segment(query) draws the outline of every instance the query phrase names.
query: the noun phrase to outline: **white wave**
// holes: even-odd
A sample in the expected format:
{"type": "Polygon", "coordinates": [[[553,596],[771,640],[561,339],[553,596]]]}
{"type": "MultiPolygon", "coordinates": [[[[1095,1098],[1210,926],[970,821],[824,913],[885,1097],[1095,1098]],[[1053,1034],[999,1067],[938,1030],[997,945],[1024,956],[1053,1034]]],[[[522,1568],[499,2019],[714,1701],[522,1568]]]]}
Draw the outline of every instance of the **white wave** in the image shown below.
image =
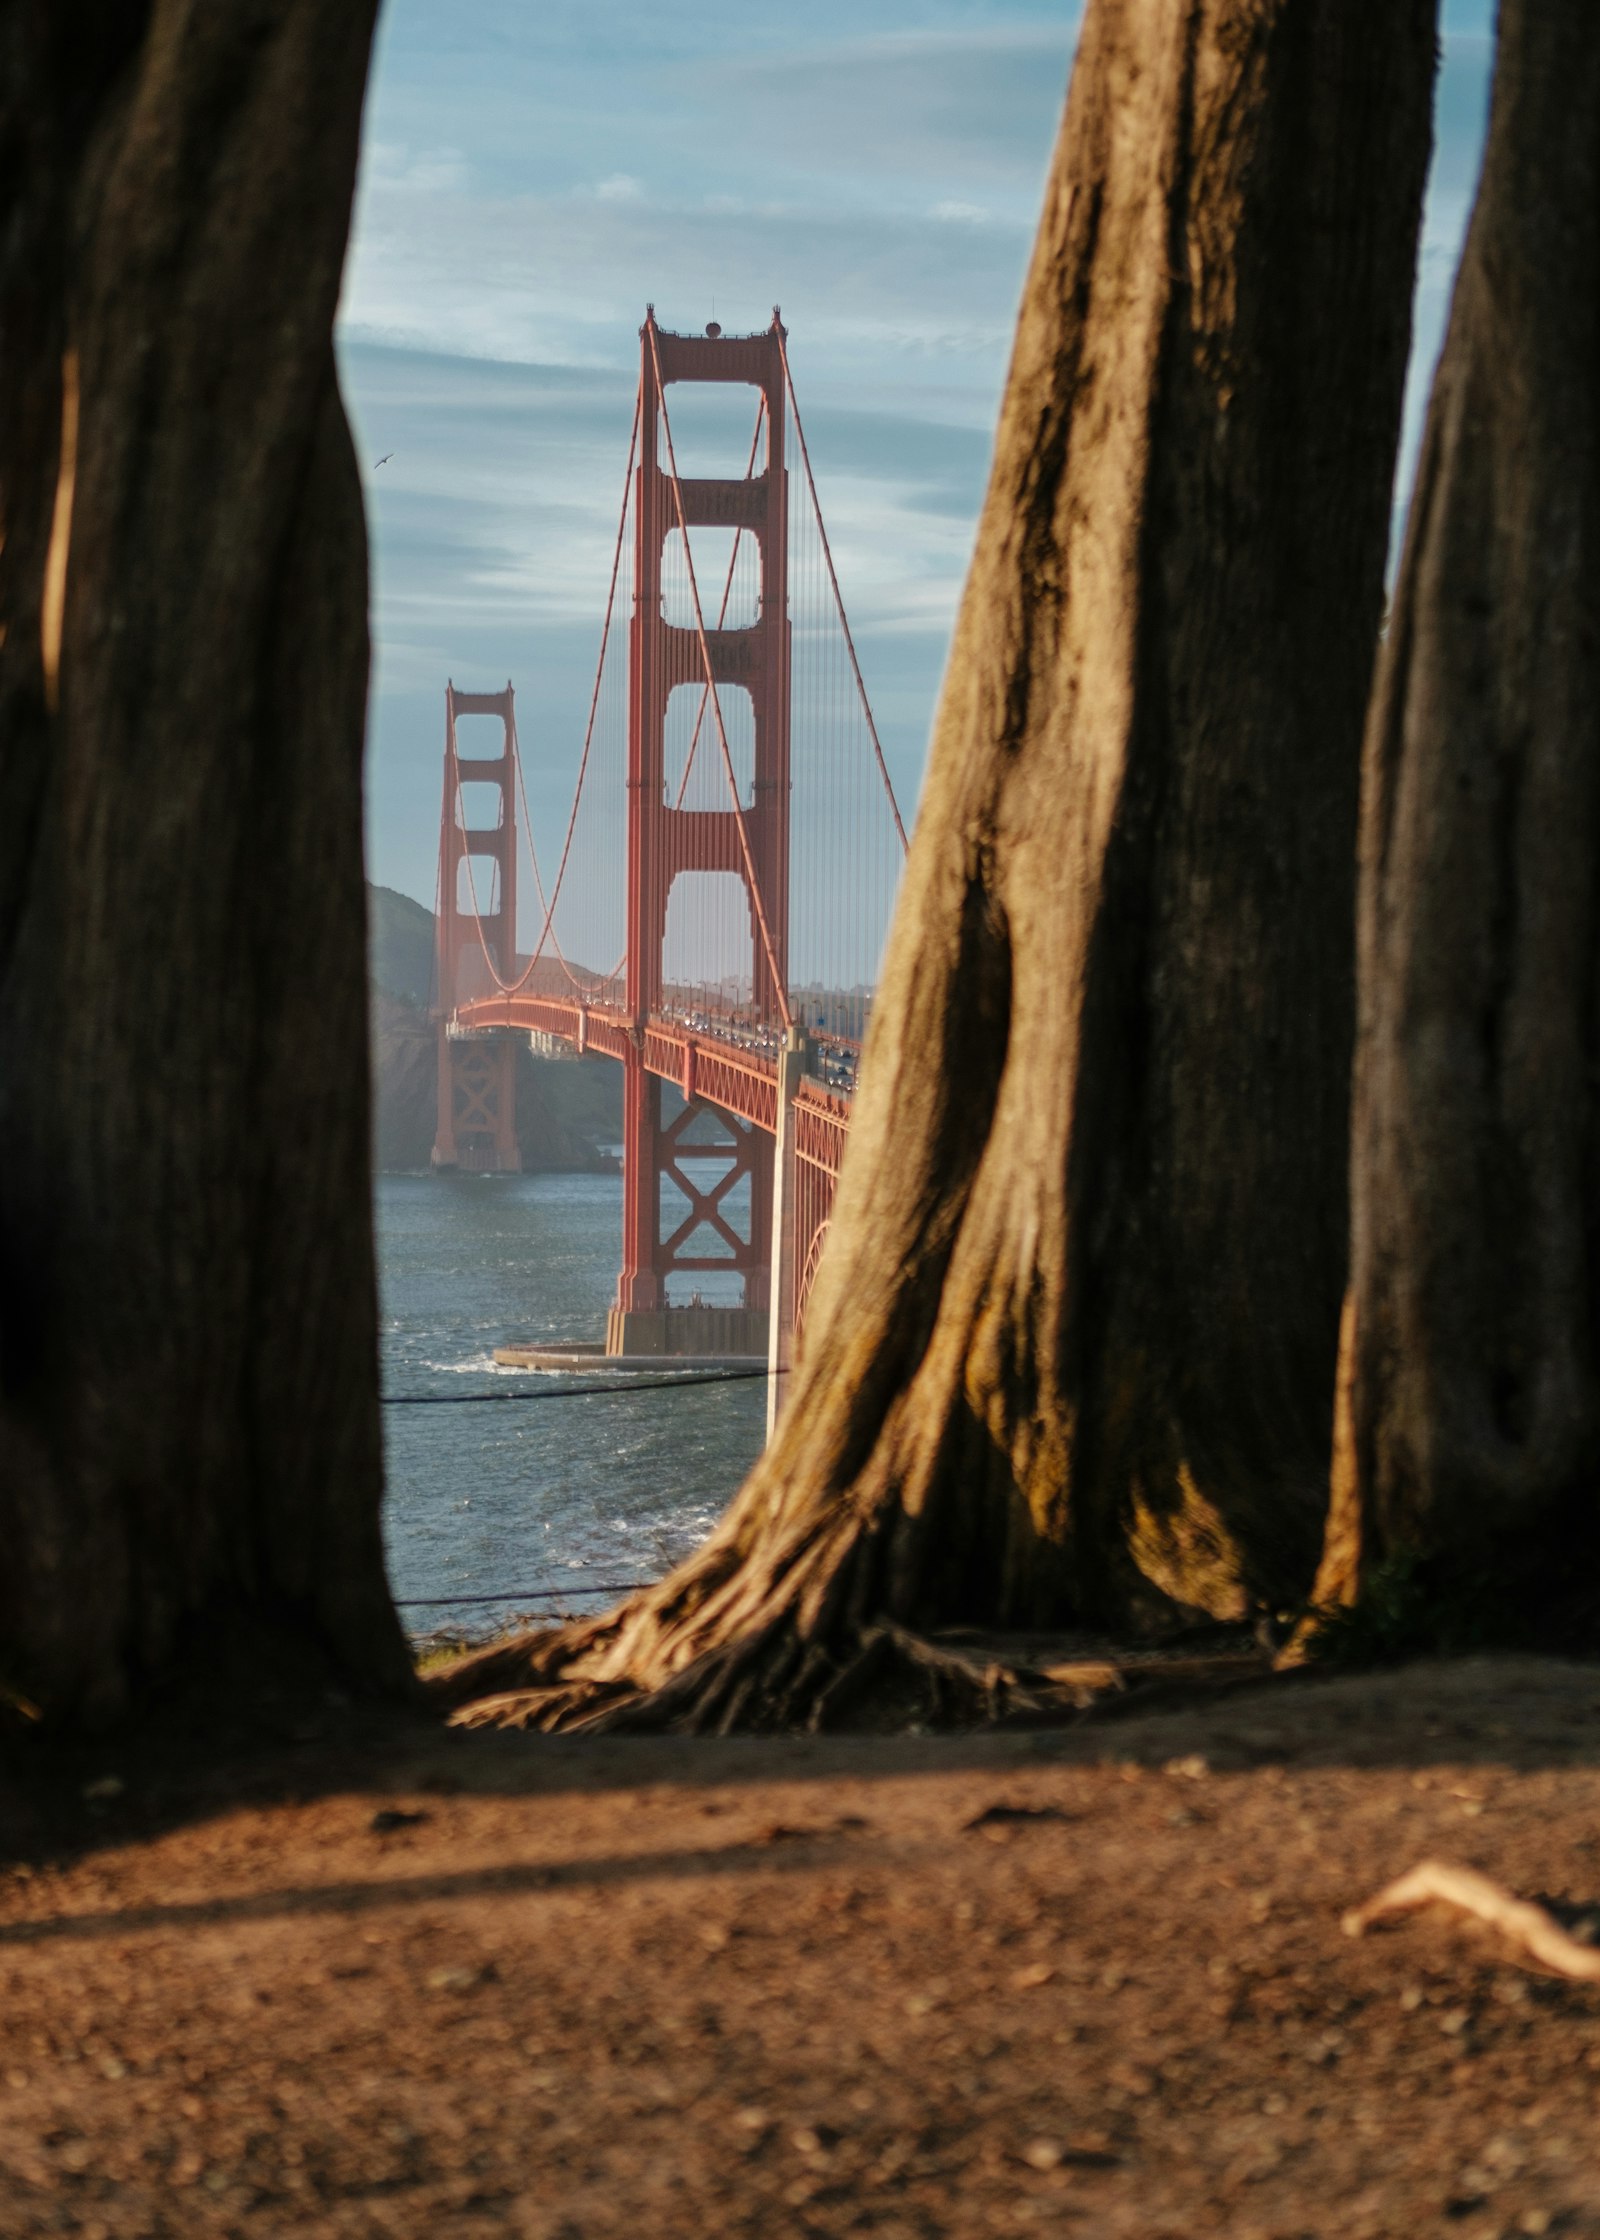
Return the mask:
{"type": "Polygon", "coordinates": [[[440,1361],[425,1359],[419,1365],[422,1370],[435,1374],[504,1376],[517,1374],[494,1361],[488,1352],[462,1360],[452,1361],[440,1361]]]}

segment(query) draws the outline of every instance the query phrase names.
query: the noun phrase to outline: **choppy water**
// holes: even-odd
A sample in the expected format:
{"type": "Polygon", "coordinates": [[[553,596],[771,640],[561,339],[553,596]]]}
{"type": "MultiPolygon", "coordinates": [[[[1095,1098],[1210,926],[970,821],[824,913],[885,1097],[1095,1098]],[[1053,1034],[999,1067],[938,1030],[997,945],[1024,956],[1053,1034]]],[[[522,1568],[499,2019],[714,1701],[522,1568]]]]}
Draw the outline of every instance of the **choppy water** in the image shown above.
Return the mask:
{"type": "MultiPolygon", "coordinates": [[[[560,1400],[546,1404],[385,1408],[388,1491],[386,1529],[391,1581],[410,1630],[484,1632],[532,1606],[532,1593],[557,1589],[577,1609],[603,1606],[573,1591],[600,1582],[655,1578],[708,1531],[761,1449],[765,1385],[757,1381],[560,1400]]],[[[622,1184],[615,1174],[498,1177],[383,1175],[376,1191],[384,1391],[445,1396],[570,1388],[591,1380],[496,1369],[494,1346],[513,1340],[601,1339],[617,1273],[622,1184]]]]}

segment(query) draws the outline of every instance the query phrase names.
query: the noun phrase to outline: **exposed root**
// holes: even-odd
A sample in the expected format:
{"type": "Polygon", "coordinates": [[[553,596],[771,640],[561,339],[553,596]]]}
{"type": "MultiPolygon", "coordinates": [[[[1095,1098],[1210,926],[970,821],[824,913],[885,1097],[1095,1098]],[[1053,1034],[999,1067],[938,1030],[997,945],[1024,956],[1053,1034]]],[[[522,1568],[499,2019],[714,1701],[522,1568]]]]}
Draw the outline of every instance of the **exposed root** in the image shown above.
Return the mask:
{"type": "Polygon", "coordinates": [[[1600,1953],[1571,1936],[1545,1908],[1519,1898],[1475,1871],[1426,1860],[1390,1884],[1364,1905],[1344,1914],[1342,1925],[1347,1934],[1358,1937],[1380,1916],[1437,1901],[1448,1904],[1494,1927],[1550,1973],[1576,1981],[1600,1981],[1600,1953]]]}
{"type": "Polygon", "coordinates": [[[836,1630],[832,1643],[806,1638],[786,1609],[744,1635],[709,1649],[652,1689],[629,1679],[583,1675],[574,1656],[552,1658],[545,1643],[521,1653],[524,1677],[534,1659],[555,1667],[547,1683],[479,1692],[479,1683],[512,1658],[515,1644],[491,1653],[471,1676],[458,1668],[447,1676],[455,1725],[602,1732],[728,1733],[749,1728],[818,1732],[833,1728],[874,1693],[889,1689],[909,1698],[907,1712],[940,1724],[1002,1718],[1013,1712],[1042,1710],[1053,1689],[1030,1686],[1020,1671],[958,1646],[946,1646],[891,1624],[836,1630]]]}
{"type": "Polygon", "coordinates": [[[0,1677],[0,1732],[25,1729],[39,1725],[44,1715],[39,1706],[0,1677]]]}
{"type": "Polygon", "coordinates": [[[977,1719],[996,1723],[1010,1714],[1036,1712],[1045,1709],[1053,1689],[1043,1673],[1025,1665],[1005,1662],[983,1650],[932,1640],[895,1625],[880,1629],[894,1662],[924,1681],[930,1717],[941,1723],[977,1719]]]}
{"type": "MultiPolygon", "coordinates": [[[[490,1700],[538,1690],[529,1684],[557,1664],[564,1665],[589,1650],[596,1638],[610,1635],[617,1613],[608,1613],[605,1617],[580,1619],[570,1625],[514,1635],[468,1651],[424,1673],[424,1683],[434,1701],[448,1707],[482,1705],[490,1700]]],[[[462,1724],[490,1723],[463,1719],[462,1724]]]]}
{"type": "Polygon", "coordinates": [[[1259,1655],[1083,1657],[1041,1639],[963,1634],[933,1637],[892,1622],[851,1623],[834,1572],[821,1596],[810,1565],[798,1565],[745,1630],[716,1639],[679,1663],[704,1611],[662,1610],[659,1588],[601,1621],[496,1647],[449,1669],[436,1684],[455,1725],[588,1733],[829,1732],[864,1716],[941,1727],[1008,1722],[1055,1723],[1088,1712],[1146,1703],[1155,1695],[1231,1686],[1266,1676],[1259,1655]]]}
{"type": "Polygon", "coordinates": [[[675,1572],[602,1616],[495,1645],[429,1677],[430,1691],[458,1724],[599,1733],[821,1732],[848,1723],[951,1726],[1022,1720],[1051,1723],[1114,1700],[1146,1700],[1156,1687],[1212,1687],[1265,1676],[1260,1654],[1199,1658],[1086,1656],[1083,1636],[918,1629],[916,1616],[938,1617],[919,1558],[927,1521],[894,1505],[797,1502],[794,1515],[758,1472],[715,1534],[675,1572]]]}

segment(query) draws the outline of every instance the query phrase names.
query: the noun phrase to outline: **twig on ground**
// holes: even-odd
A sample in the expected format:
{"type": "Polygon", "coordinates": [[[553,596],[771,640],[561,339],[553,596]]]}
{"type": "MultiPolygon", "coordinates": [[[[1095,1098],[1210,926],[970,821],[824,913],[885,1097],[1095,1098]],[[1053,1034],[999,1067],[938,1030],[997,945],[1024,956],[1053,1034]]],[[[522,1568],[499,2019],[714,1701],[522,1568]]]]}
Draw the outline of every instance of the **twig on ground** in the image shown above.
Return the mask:
{"type": "Polygon", "coordinates": [[[1341,1923],[1347,1935],[1360,1936],[1379,1916],[1436,1901],[1449,1904],[1494,1927],[1553,1974],[1578,1981],[1600,1981],[1600,1953],[1568,1934],[1545,1908],[1520,1899],[1475,1871],[1427,1860],[1394,1881],[1364,1905],[1346,1912],[1341,1923]]]}

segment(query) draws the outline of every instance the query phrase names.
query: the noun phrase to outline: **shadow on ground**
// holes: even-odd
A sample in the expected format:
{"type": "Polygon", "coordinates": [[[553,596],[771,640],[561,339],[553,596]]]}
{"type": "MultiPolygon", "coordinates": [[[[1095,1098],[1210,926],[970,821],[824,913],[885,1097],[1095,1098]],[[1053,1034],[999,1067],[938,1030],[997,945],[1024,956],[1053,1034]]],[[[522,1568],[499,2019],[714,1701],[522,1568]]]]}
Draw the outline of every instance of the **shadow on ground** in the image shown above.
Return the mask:
{"type": "Polygon", "coordinates": [[[1199,1753],[1216,1774],[1271,1768],[1425,1769],[1434,1766],[1498,1768],[1519,1773],[1600,1766],[1600,1665],[1534,1657],[1483,1657],[1424,1661],[1389,1670],[1332,1676],[1294,1672],[1148,1709],[1111,1700],[1055,1725],[869,1735],[591,1738],[452,1729],[427,1712],[377,1713],[335,1700],[299,1706],[291,1728],[225,1731],[169,1720],[146,1730],[62,1745],[13,1735],[0,1752],[0,1866],[82,1855],[247,1807],[298,1806],[324,1796],[372,1797],[469,1795],[538,1798],[691,1785],[697,1789],[775,1782],[881,1781],[1054,1763],[1159,1765],[1199,1753]]]}

